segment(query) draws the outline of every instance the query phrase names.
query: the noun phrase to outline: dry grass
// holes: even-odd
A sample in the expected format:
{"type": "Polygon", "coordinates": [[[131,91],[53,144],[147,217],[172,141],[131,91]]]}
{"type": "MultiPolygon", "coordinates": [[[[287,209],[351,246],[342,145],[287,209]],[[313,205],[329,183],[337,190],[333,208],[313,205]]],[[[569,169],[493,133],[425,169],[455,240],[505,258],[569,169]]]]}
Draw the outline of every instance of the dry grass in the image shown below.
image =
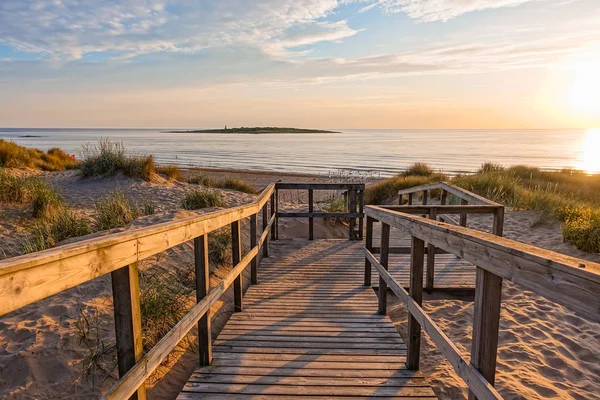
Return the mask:
{"type": "Polygon", "coordinates": [[[179,167],[175,165],[165,165],[161,166],[157,166],[155,169],[158,174],[164,175],[168,178],[172,180],[179,180],[181,177],[181,171],[179,167]]]}
{"type": "Polygon", "coordinates": [[[115,175],[118,172],[122,172],[124,175],[149,181],[156,168],[152,155],[129,155],[121,142],[114,142],[107,139],[101,139],[97,144],[84,146],[82,150],[83,160],[81,164],[82,177],[103,177],[115,175]]]}
{"type": "Polygon", "coordinates": [[[213,190],[203,189],[198,189],[188,193],[182,198],[181,203],[182,208],[189,210],[193,210],[212,207],[227,207],[223,197],[221,193],[213,190]]]}
{"type": "Polygon", "coordinates": [[[230,177],[212,182],[209,186],[213,187],[218,188],[228,189],[237,191],[252,194],[256,194],[256,191],[251,185],[244,181],[239,179],[235,179],[230,177]]]}
{"type": "Polygon", "coordinates": [[[20,146],[13,142],[0,139],[0,167],[13,168],[31,168],[49,171],[55,171],[71,169],[75,169],[79,167],[79,162],[58,148],[53,148],[45,152],[37,149],[20,146]]]}
{"type": "Polygon", "coordinates": [[[138,217],[146,215],[150,215],[154,213],[154,206],[151,201],[140,204],[134,202],[121,192],[117,191],[111,193],[106,197],[98,201],[95,206],[95,222],[94,227],[96,231],[106,230],[125,226],[138,217]]]}

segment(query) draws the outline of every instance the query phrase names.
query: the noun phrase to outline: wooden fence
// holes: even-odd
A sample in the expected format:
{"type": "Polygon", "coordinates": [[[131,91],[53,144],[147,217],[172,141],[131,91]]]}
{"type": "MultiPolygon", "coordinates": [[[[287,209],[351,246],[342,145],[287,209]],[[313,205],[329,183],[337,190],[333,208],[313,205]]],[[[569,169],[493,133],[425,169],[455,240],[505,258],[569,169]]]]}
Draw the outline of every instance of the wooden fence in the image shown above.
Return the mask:
{"type": "Polygon", "coordinates": [[[314,218],[347,218],[349,222],[349,240],[363,240],[364,202],[364,195],[365,185],[356,183],[338,184],[306,184],[284,183],[277,183],[275,190],[275,198],[277,203],[279,198],[279,190],[308,190],[308,212],[280,212],[278,206],[275,224],[275,233],[274,237],[278,239],[278,218],[309,218],[309,232],[308,236],[309,240],[314,240],[314,218]],[[335,212],[314,212],[314,190],[345,190],[344,196],[347,200],[347,212],[343,213],[335,212]]]}
{"type": "Polygon", "coordinates": [[[133,232],[116,233],[6,260],[0,261],[0,316],[111,272],[113,294],[119,380],[105,395],[104,399],[146,398],[144,382],[193,327],[198,325],[199,355],[200,365],[209,365],[212,359],[210,308],[232,284],[234,289],[234,310],[243,310],[242,272],[250,265],[252,285],[257,283],[258,254],[268,258],[268,240],[277,238],[277,218],[291,216],[278,213],[278,189],[285,188],[315,190],[343,189],[351,193],[353,208],[346,213],[302,213],[295,217],[337,217],[358,218],[362,229],[362,212],[364,185],[299,185],[274,183],[265,188],[253,203],[203,215],[142,228],[133,232]],[[197,303],[148,353],[143,354],[138,269],[137,262],[193,239],[194,247],[197,303]],[[209,288],[208,234],[225,226],[231,226],[232,254],[232,271],[215,287],[209,288]],[[242,258],[241,233],[241,221],[249,218],[250,250],[242,258]],[[257,224],[259,212],[262,214],[262,228],[258,234],[257,224]]]}
{"type": "MultiPolygon", "coordinates": [[[[589,262],[489,234],[378,206],[367,206],[365,211],[367,218],[367,242],[371,223],[381,221],[381,239],[379,259],[365,246],[365,276],[370,275],[371,265],[375,266],[379,274],[379,313],[386,314],[386,293],[388,288],[406,304],[409,312],[407,365],[411,369],[419,369],[421,328],[425,331],[468,386],[471,398],[486,399],[501,399],[494,386],[501,302],[502,280],[506,279],[524,288],[580,313],[589,320],[600,321],[600,264],[589,262]],[[424,311],[421,307],[422,301],[425,242],[455,255],[476,265],[476,279],[473,334],[470,363],[464,359],[457,348],[424,311]],[[411,239],[410,283],[408,292],[388,273],[388,259],[390,252],[390,227],[402,228],[410,233],[411,239]]],[[[496,222],[495,233],[499,235],[501,227],[496,222]]],[[[441,188],[429,186],[427,190],[441,188]]]]}

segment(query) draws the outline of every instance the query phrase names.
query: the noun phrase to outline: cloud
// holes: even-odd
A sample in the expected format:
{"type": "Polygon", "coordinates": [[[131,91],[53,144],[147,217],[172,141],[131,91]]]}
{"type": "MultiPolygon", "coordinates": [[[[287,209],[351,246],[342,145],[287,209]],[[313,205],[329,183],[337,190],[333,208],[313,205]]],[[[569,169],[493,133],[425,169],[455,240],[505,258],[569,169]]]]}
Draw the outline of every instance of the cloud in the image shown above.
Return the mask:
{"type": "Polygon", "coordinates": [[[377,6],[387,12],[392,13],[401,12],[405,13],[411,18],[422,22],[447,21],[466,13],[488,9],[517,6],[528,2],[544,0],[378,0],[365,7],[368,9],[377,6]]]}
{"type": "MultiPolygon", "coordinates": [[[[124,58],[158,52],[196,52],[203,49],[243,43],[248,45],[269,47],[273,42],[282,42],[281,48],[293,47],[293,43],[285,44],[285,34],[290,28],[318,24],[319,20],[330,14],[338,5],[338,0],[235,0],[219,1],[185,0],[174,2],[163,0],[97,0],[90,2],[71,0],[1,0],[0,5],[0,40],[20,51],[38,53],[49,58],[68,60],[81,58],[88,53],[110,52],[115,57],[124,58]]],[[[342,38],[355,33],[345,23],[319,26],[322,38],[314,37],[312,43],[323,40],[342,38]]]]}

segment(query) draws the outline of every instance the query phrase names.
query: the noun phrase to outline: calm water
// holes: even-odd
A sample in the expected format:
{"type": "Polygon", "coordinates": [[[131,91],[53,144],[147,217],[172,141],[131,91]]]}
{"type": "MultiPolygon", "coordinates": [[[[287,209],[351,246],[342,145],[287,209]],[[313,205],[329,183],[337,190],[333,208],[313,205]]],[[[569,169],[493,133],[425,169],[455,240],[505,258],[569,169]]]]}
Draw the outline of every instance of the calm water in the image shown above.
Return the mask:
{"type": "Polygon", "coordinates": [[[222,134],[166,133],[153,129],[16,129],[0,128],[0,138],[12,140],[19,144],[46,150],[52,147],[59,147],[78,156],[83,145],[96,142],[101,137],[123,142],[127,149],[133,152],[153,154],[159,163],[174,163],[184,166],[195,166],[325,174],[351,173],[358,170],[366,174],[389,176],[417,161],[424,161],[433,167],[448,173],[476,170],[483,162],[492,162],[504,165],[525,164],[547,168],[572,167],[600,173],[600,131],[594,130],[349,130],[333,134],[222,134]]]}

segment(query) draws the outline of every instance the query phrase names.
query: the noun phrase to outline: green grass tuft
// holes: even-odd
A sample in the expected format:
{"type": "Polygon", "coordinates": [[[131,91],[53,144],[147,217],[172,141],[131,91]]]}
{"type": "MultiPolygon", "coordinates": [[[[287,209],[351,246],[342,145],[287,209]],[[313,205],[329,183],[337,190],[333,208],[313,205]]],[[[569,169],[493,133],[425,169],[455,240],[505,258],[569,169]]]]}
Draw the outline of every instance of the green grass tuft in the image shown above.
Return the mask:
{"type": "Polygon", "coordinates": [[[212,182],[210,186],[218,188],[228,189],[251,194],[256,194],[256,190],[249,184],[239,179],[235,179],[230,177],[218,181],[212,182]]]}
{"type": "Polygon", "coordinates": [[[434,171],[426,164],[424,163],[419,162],[415,163],[411,166],[405,171],[404,171],[399,175],[408,177],[409,176],[426,176],[426,177],[434,175],[434,171]]]}
{"type": "Polygon", "coordinates": [[[188,183],[206,186],[212,186],[213,182],[210,178],[203,174],[199,174],[192,177],[190,177],[187,181],[188,183]]]}
{"type": "Polygon", "coordinates": [[[404,176],[400,175],[392,178],[386,179],[366,188],[365,193],[365,200],[366,204],[384,204],[390,201],[396,197],[399,190],[421,185],[442,181],[448,179],[445,175],[438,173],[428,176],[404,176]]]}
{"type": "Polygon", "coordinates": [[[216,191],[204,189],[198,189],[184,195],[182,199],[181,204],[182,208],[189,210],[193,210],[211,207],[226,207],[226,204],[222,195],[216,191]]]}
{"type": "Polygon", "coordinates": [[[91,233],[91,222],[86,218],[80,217],[65,207],[61,207],[52,217],[38,220],[34,228],[32,237],[23,242],[24,249],[24,253],[29,253],[44,250],[53,247],[59,242],[74,237],[86,235],[91,233]]]}
{"type": "Polygon", "coordinates": [[[149,181],[156,168],[153,157],[149,155],[129,155],[121,142],[114,142],[107,139],[102,139],[95,145],[87,145],[82,149],[83,159],[81,165],[82,177],[96,177],[111,176],[120,171],[127,176],[144,180],[149,181]]]}
{"type": "Polygon", "coordinates": [[[111,193],[106,197],[98,201],[95,206],[95,222],[94,227],[96,231],[106,230],[125,226],[138,217],[145,215],[149,215],[154,213],[154,205],[150,202],[142,204],[142,205],[135,203],[121,192],[116,191],[111,193]]]}

